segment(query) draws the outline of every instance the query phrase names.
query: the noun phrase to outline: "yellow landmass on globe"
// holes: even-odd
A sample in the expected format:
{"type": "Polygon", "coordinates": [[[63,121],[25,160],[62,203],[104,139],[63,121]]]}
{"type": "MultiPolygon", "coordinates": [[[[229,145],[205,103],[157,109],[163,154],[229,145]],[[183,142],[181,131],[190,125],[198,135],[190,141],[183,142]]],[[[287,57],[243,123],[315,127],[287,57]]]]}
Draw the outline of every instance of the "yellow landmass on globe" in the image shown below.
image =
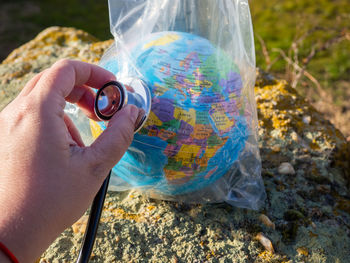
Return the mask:
{"type": "Polygon", "coordinates": [[[148,118],[145,124],[145,126],[153,126],[153,125],[157,126],[161,126],[163,123],[151,110],[148,117],[148,118]]]}
{"type": "Polygon", "coordinates": [[[178,153],[173,157],[177,162],[181,162],[183,167],[187,167],[191,168],[192,163],[193,165],[194,160],[196,157],[201,148],[201,146],[195,145],[189,145],[183,144],[180,149],[178,153]]]}
{"type": "Polygon", "coordinates": [[[230,100],[237,99],[237,95],[236,94],[232,92],[233,93],[229,93],[229,96],[228,96],[230,100]]]}
{"type": "Polygon", "coordinates": [[[222,132],[229,131],[232,127],[234,124],[234,120],[230,120],[226,115],[219,112],[213,112],[215,113],[211,114],[211,117],[214,122],[217,129],[222,132]]]}
{"type": "Polygon", "coordinates": [[[102,128],[100,127],[98,123],[92,120],[90,120],[90,128],[92,135],[95,139],[103,132],[102,128]]]}
{"type": "Polygon", "coordinates": [[[199,97],[201,95],[202,91],[201,87],[198,85],[199,86],[195,86],[193,82],[190,80],[186,78],[186,79],[182,80],[187,84],[187,86],[191,87],[189,88],[189,92],[191,95],[191,97],[199,97]]]}
{"type": "Polygon", "coordinates": [[[161,37],[148,43],[143,46],[143,49],[147,49],[153,46],[160,46],[169,44],[179,39],[181,37],[177,34],[168,34],[166,35],[161,37]]]}
{"type": "Polygon", "coordinates": [[[222,138],[221,137],[222,141],[221,143],[214,146],[207,146],[207,147],[204,154],[201,159],[200,157],[197,162],[197,164],[201,167],[205,166],[204,167],[208,165],[208,160],[209,160],[215,155],[218,150],[224,146],[227,140],[227,138],[222,138]]]}
{"type": "Polygon", "coordinates": [[[187,111],[178,107],[175,107],[174,114],[175,119],[180,120],[178,121],[182,120],[194,127],[195,125],[195,123],[196,113],[194,109],[189,109],[191,110],[187,111]]]}
{"type": "Polygon", "coordinates": [[[212,109],[213,111],[210,115],[212,119],[215,124],[216,128],[221,132],[226,132],[230,130],[234,124],[234,119],[230,120],[225,113],[225,110],[223,106],[219,103],[214,103],[212,105],[212,109]]]}
{"type": "Polygon", "coordinates": [[[195,85],[203,88],[210,88],[213,84],[213,83],[207,80],[202,80],[196,79],[195,81],[195,85]]]}
{"type": "Polygon", "coordinates": [[[156,96],[160,96],[164,95],[165,92],[169,90],[168,88],[157,83],[155,83],[154,86],[155,87],[154,92],[156,96]]]}
{"type": "MultiPolygon", "coordinates": [[[[175,156],[171,157],[175,159],[176,162],[180,162],[182,167],[186,167],[191,168],[191,167],[195,161],[198,166],[198,170],[202,167],[207,168],[208,162],[226,142],[228,138],[223,138],[220,144],[213,146],[207,146],[204,155],[200,158],[198,158],[202,147],[195,145],[182,145],[179,151],[175,156]]],[[[177,171],[168,169],[164,169],[165,175],[168,180],[179,180],[185,178],[187,178],[193,174],[193,170],[189,170],[192,172],[190,174],[182,171],[177,171]]]]}

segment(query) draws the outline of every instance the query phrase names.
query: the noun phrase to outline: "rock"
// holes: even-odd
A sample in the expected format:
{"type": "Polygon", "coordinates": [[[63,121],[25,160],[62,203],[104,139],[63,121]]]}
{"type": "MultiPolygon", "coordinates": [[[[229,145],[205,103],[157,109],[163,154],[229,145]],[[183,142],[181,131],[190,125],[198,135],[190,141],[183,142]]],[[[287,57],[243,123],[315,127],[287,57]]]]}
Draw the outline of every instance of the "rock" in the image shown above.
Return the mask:
{"type": "Polygon", "coordinates": [[[88,222],[88,217],[87,215],[83,215],[79,220],[72,225],[72,227],[73,233],[78,234],[76,233],[81,233],[83,234],[85,232],[86,226],[88,222]]]}
{"type": "Polygon", "coordinates": [[[49,66],[60,58],[67,58],[78,59],[92,63],[97,63],[106,48],[112,44],[112,40],[98,43],[96,38],[81,30],[70,28],[50,27],[42,32],[35,38],[12,52],[2,63],[0,67],[0,110],[7,105],[20,90],[26,82],[36,74],[49,66]]]}
{"type": "Polygon", "coordinates": [[[275,229],[275,225],[266,215],[262,214],[259,217],[259,219],[264,225],[273,229],[274,231],[275,229]]]}
{"type": "Polygon", "coordinates": [[[275,253],[273,246],[270,240],[262,233],[258,233],[255,238],[256,239],[257,239],[264,248],[269,252],[273,254],[274,253],[275,253]]]}
{"type": "Polygon", "coordinates": [[[311,120],[311,117],[306,115],[305,117],[304,115],[302,119],[305,124],[310,124],[311,120]]]}
{"type": "MultiPolygon", "coordinates": [[[[342,134],[291,87],[285,81],[276,79],[268,74],[258,71],[255,90],[259,122],[259,143],[263,167],[262,173],[268,198],[260,211],[250,211],[221,204],[188,205],[148,199],[136,191],[119,193],[111,192],[107,196],[91,262],[142,262],[146,261],[157,262],[289,262],[347,262],[350,255],[350,195],[349,191],[350,171],[349,163],[350,157],[349,145],[342,134]],[[273,245],[274,253],[265,250],[255,238],[262,232],[273,245]],[[284,162],[288,162],[294,167],[295,175],[288,176],[279,172],[277,167],[284,162]],[[275,229],[262,223],[258,217],[262,214],[269,215],[269,220],[275,224],[275,229]]],[[[99,42],[93,37],[82,31],[71,28],[52,27],[45,30],[33,40],[12,52],[0,66],[0,110],[12,100],[30,78],[36,73],[48,67],[58,59],[68,57],[96,63],[112,41],[99,42]]],[[[41,262],[74,262],[78,255],[83,236],[79,226],[84,226],[85,218],[74,226],[65,230],[42,256],[41,262]]]]}
{"type": "Polygon", "coordinates": [[[304,247],[299,247],[298,249],[297,247],[297,252],[299,255],[308,256],[309,252],[308,254],[308,249],[304,247]]]}
{"type": "Polygon", "coordinates": [[[286,162],[283,162],[278,168],[278,172],[281,174],[287,175],[291,175],[295,174],[295,171],[293,167],[290,163],[286,162]]]}

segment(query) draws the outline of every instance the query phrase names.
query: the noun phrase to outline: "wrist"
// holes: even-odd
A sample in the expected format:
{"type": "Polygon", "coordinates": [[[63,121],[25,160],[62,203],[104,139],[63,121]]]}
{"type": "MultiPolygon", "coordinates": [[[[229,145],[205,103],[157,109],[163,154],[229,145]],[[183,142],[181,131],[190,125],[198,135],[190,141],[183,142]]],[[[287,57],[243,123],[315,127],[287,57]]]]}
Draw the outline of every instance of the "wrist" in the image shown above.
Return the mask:
{"type": "Polygon", "coordinates": [[[19,262],[13,253],[1,242],[0,243],[0,262],[2,262],[7,263],[5,262],[14,263],[19,263],[19,262]]]}
{"type": "MultiPolygon", "coordinates": [[[[46,246],[44,244],[45,235],[38,225],[39,221],[31,210],[29,205],[24,202],[20,202],[17,196],[17,202],[12,202],[7,198],[0,198],[1,201],[5,200],[0,207],[0,211],[4,211],[4,213],[0,214],[0,240],[17,259],[20,262],[34,262],[36,258],[40,256],[46,246]]],[[[3,262],[2,260],[4,252],[0,250],[1,256],[0,262],[3,262]]],[[[5,262],[14,262],[6,260],[5,262]]],[[[13,201],[16,198],[12,198],[13,201]]]]}
{"type": "Polygon", "coordinates": [[[12,263],[12,261],[7,257],[8,256],[4,254],[4,252],[0,251],[0,262],[7,263],[12,263]]]}

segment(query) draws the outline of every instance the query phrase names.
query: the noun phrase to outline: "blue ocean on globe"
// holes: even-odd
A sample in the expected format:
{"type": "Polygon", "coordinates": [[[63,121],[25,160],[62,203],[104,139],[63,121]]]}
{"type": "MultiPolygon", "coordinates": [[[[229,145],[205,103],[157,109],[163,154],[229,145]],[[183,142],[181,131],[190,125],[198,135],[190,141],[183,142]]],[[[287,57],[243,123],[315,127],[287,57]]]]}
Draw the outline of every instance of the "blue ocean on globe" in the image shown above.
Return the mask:
{"type": "MultiPolygon", "coordinates": [[[[146,82],[150,90],[152,99],[151,110],[147,120],[139,132],[135,134],[133,142],[121,160],[113,169],[114,176],[119,177],[133,187],[140,187],[159,194],[168,195],[186,194],[209,186],[228,172],[237,159],[244,148],[249,133],[244,108],[244,96],[242,92],[243,85],[239,69],[232,59],[221,50],[215,47],[206,39],[189,33],[166,31],[151,34],[138,43],[128,47],[126,51],[110,59],[106,58],[102,61],[101,66],[115,74],[117,78],[124,77],[137,77],[146,82]]],[[[91,124],[95,137],[106,128],[104,121],[91,124]]]]}

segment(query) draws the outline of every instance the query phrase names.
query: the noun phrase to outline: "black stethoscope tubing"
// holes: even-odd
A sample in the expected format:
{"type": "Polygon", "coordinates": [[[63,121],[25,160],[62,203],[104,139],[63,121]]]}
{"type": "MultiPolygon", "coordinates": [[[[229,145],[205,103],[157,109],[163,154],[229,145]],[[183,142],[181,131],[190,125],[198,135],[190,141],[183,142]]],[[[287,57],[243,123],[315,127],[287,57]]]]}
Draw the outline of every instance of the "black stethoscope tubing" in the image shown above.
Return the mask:
{"type": "Polygon", "coordinates": [[[109,173],[95,197],[92,204],[88,221],[84,237],[82,246],[78,256],[77,263],[88,263],[94,244],[101,215],[103,208],[105,198],[107,191],[110,178],[111,174],[111,170],[109,173]]]}

